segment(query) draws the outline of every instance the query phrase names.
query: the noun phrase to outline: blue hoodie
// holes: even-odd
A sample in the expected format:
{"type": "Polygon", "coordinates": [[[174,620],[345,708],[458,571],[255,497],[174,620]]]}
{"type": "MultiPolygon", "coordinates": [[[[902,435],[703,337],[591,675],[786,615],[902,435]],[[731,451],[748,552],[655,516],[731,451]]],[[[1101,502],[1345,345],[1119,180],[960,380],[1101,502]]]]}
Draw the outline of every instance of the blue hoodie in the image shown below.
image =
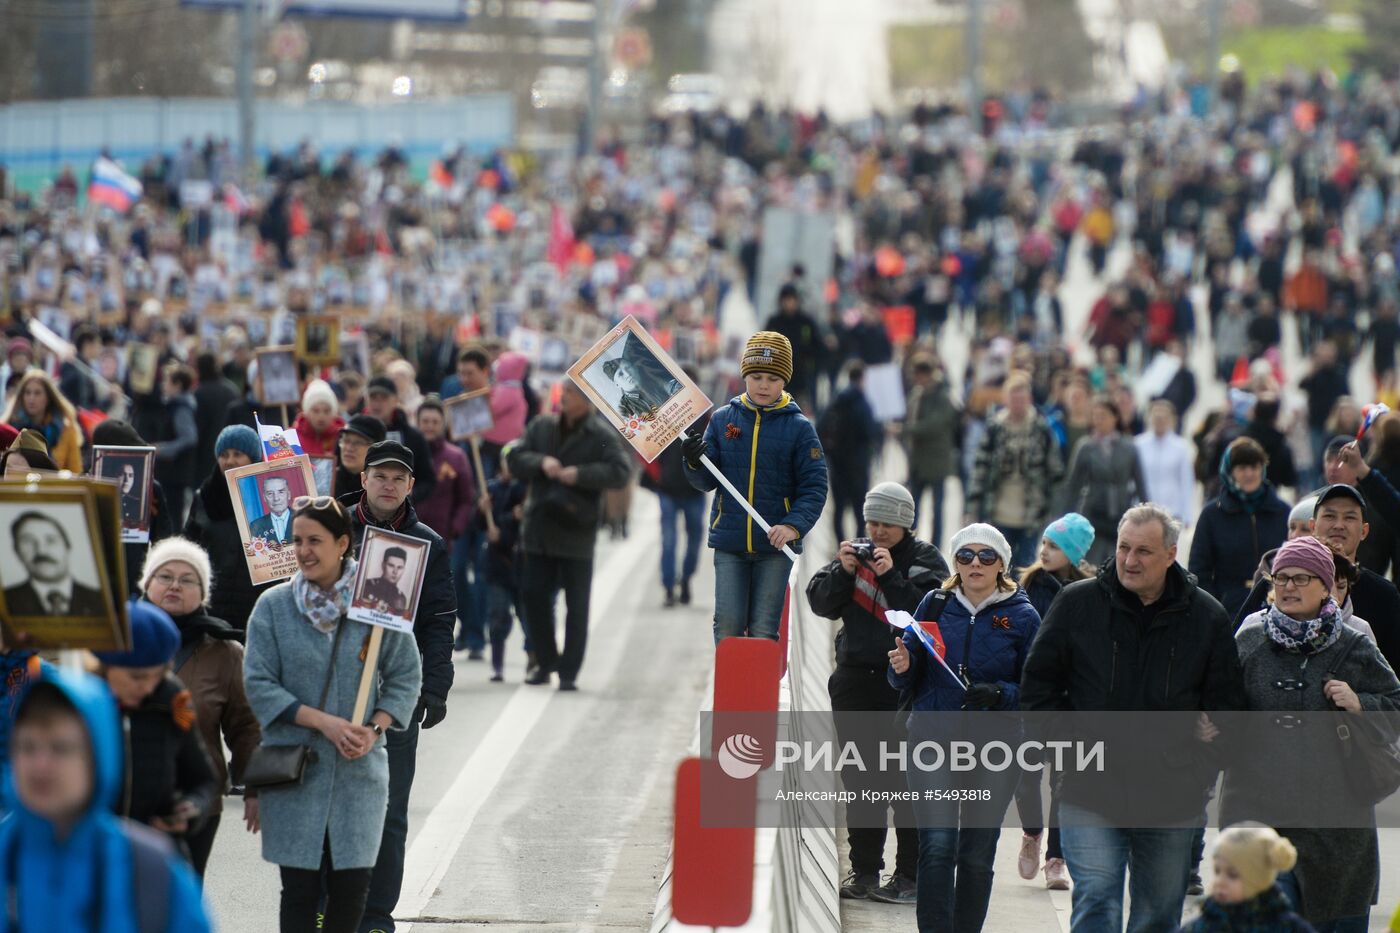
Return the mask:
{"type": "MultiPolygon", "coordinates": [[[[827,497],[828,483],[825,455],[814,428],[786,391],[774,404],[759,409],[743,393],[715,411],[704,434],[708,458],[771,525],[787,524],[796,529],[800,537],[789,546],[800,553],[802,540],[820,518],[827,497]]],[[[777,553],[748,513],[724,491],[714,497],[710,520],[709,547],[736,553],[777,553]]],[[[719,483],[703,465],[696,471],[686,464],[686,475],[692,486],[703,491],[715,490],[719,483]]]]}
{"type": "MultiPolygon", "coordinates": [[[[0,751],[0,787],[8,777],[10,734],[18,701],[34,678],[51,669],[35,652],[20,651],[0,651],[0,751]]],[[[8,802],[0,803],[0,816],[7,812],[8,802]]]]}
{"type": "Polygon", "coordinates": [[[105,684],[96,677],[46,670],[39,681],[57,685],[81,714],[90,737],[95,765],[95,788],[87,809],[66,839],[57,841],[50,822],[22,808],[12,775],[6,777],[4,792],[9,815],[0,826],[0,860],[6,885],[18,893],[18,928],[13,926],[0,898],[0,933],[22,931],[81,931],[85,933],[206,933],[211,929],[192,870],[172,852],[165,856],[170,872],[168,920],[164,931],[143,930],[139,927],[134,887],[132,845],[126,822],[112,813],[123,783],[123,736],[116,704],[105,684]]]}
{"type": "MultiPolygon", "coordinates": [[[[1019,709],[1019,687],[1023,666],[1041,621],[1023,589],[1018,587],[1013,593],[997,593],[1000,598],[983,606],[975,617],[958,591],[948,600],[938,621],[939,630],[946,645],[945,662],[968,683],[998,683],[1002,689],[1001,711],[1019,709]]],[[[887,671],[888,682],[898,690],[912,690],[914,697],[912,709],[916,711],[956,711],[962,708],[964,691],[931,656],[915,635],[905,632],[903,640],[910,653],[911,666],[904,675],[895,674],[892,668],[887,671]]],[[[913,615],[916,620],[927,620],[933,597],[928,594],[913,615]]]]}

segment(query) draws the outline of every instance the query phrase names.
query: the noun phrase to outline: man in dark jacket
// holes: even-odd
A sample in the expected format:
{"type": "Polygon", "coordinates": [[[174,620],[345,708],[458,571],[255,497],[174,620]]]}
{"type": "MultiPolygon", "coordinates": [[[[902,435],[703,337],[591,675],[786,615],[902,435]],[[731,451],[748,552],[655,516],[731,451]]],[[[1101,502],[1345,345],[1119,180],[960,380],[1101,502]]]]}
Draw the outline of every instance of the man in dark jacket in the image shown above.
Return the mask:
{"type": "MultiPolygon", "coordinates": [[[[1128,509],[1119,525],[1115,561],[1104,565],[1096,578],[1068,585],[1051,607],[1032,646],[1022,673],[1020,707],[1032,711],[1200,711],[1245,709],[1242,669],[1227,614],[1176,562],[1180,525],[1164,508],[1149,504],[1128,509]]],[[[1130,930],[1167,932],[1178,927],[1190,872],[1195,820],[1216,777],[1205,748],[1195,737],[1145,730],[1127,768],[1115,768],[1111,778],[1088,771],[1067,771],[1063,777],[1060,816],[1063,852],[1075,884],[1071,924],[1093,930],[1122,930],[1124,874],[1132,864],[1130,930]],[[1187,828],[1118,828],[1149,779],[1153,779],[1154,807],[1187,828]],[[1168,764],[1184,754],[1189,763],[1172,779],[1168,764]]]]}
{"type": "Polygon", "coordinates": [[[214,444],[219,434],[227,424],[226,418],[231,405],[239,399],[239,391],[235,385],[221,374],[216,354],[206,352],[199,355],[196,361],[196,374],[198,378],[198,385],[194,392],[196,410],[195,417],[199,440],[197,450],[195,476],[201,478],[208,476],[215,466],[214,444]]]}
{"type": "Polygon", "coordinates": [[[89,327],[82,327],[77,330],[73,339],[77,358],[62,363],[59,373],[59,391],[77,409],[106,410],[111,397],[110,386],[96,375],[97,359],[103,348],[99,332],[89,327]]]}
{"type": "Polygon", "coordinates": [[[452,648],[456,606],[447,548],[441,537],[419,519],[409,498],[416,484],[415,456],[407,446],[387,439],[371,446],[365,457],[362,493],[342,496],[339,501],[352,513],[353,553],[359,553],[367,526],[382,528],[431,542],[428,561],[414,623],[414,633],[422,659],[422,693],[407,729],[387,733],[386,742],[389,764],[389,801],[379,854],[371,879],[361,932],[394,930],[393,912],[401,891],[408,823],[408,803],[415,772],[419,725],[428,730],[444,720],[453,679],[452,648]]]}
{"type": "Polygon", "coordinates": [[[420,504],[433,493],[437,480],[429,466],[432,462],[432,453],[422,434],[412,425],[399,404],[398,391],[392,379],[386,376],[379,376],[370,380],[366,394],[366,413],[376,418],[385,425],[386,439],[402,444],[412,451],[417,462],[425,466],[416,478],[412,499],[415,504],[420,504]]]}
{"type": "MultiPolygon", "coordinates": [[[[872,732],[872,713],[897,711],[901,694],[887,683],[888,651],[899,632],[885,621],[886,609],[913,612],[927,593],[937,588],[949,574],[948,564],[935,546],[914,538],[915,504],[912,495],[898,483],[884,482],[870,490],[863,501],[870,551],[863,552],[851,541],[841,541],[837,558],[813,575],[806,589],[809,606],[817,615],[843,621],[836,638],[837,665],[827,682],[839,741],[856,745],[865,763],[879,761],[879,742],[893,748],[899,741],[891,716],[887,733],[872,732]]],[[[918,858],[918,835],[910,803],[895,804],[897,851],[895,871],[885,886],[879,885],[886,836],[884,804],[851,801],[846,808],[852,871],[840,894],[848,898],[868,898],[895,903],[914,903],[918,858]]],[[[898,773],[847,769],[841,773],[846,791],[897,791],[898,773]]]]}
{"type": "Polygon", "coordinates": [[[815,390],[817,366],[822,350],[822,335],[817,321],[802,308],[800,293],[795,285],[788,283],[780,288],[777,313],[770,316],[763,330],[777,332],[788,338],[791,345],[794,368],[793,376],[786,384],[785,389],[796,398],[804,410],[813,411],[812,396],[815,390]]]}
{"type": "Polygon", "coordinates": [[[562,384],[559,414],[536,416],[507,457],[511,474],[530,485],[522,534],[525,559],[522,583],[526,621],[538,668],[525,682],[534,685],[548,684],[557,670],[561,692],[574,690],[586,647],[594,547],[602,491],[626,486],[631,469],[619,435],[596,415],[591,403],[570,380],[562,384]],[[566,605],[564,652],[561,657],[556,643],[554,606],[559,589],[564,589],[566,605]]]}
{"type": "Polygon", "coordinates": [[[199,437],[196,419],[196,403],[193,395],[194,373],[182,365],[173,365],[164,372],[162,390],[167,418],[167,428],[162,439],[156,442],[155,469],[156,477],[163,485],[168,505],[175,523],[183,524],[188,510],[187,493],[199,482],[195,470],[199,437]]]}
{"type": "Polygon", "coordinates": [[[657,494],[661,510],[661,577],[665,593],[664,606],[669,609],[678,603],[688,605],[691,601],[690,580],[697,568],[700,555],[704,547],[707,494],[693,487],[686,476],[681,441],[677,440],[665,449],[654,462],[645,466],[640,483],[657,494]],[[685,535],[685,552],[679,575],[677,571],[678,544],[677,521],[683,519],[685,535]]]}
{"type": "Polygon", "coordinates": [[[883,435],[881,424],[877,421],[864,392],[865,364],[856,360],[847,367],[848,384],[832,401],[817,423],[818,436],[825,452],[834,508],[833,517],[837,540],[844,540],[845,514],[848,509],[854,514],[856,529],[860,529],[864,522],[861,510],[862,499],[870,485],[870,466],[883,435]]]}

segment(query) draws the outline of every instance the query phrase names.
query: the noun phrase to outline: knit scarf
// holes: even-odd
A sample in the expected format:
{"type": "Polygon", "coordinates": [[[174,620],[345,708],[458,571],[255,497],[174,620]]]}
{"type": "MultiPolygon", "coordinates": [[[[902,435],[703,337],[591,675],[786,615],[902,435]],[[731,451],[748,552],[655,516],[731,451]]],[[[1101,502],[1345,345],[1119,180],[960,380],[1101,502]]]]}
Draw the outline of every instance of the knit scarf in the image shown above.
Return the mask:
{"type": "Polygon", "coordinates": [[[346,613],[350,605],[357,564],[353,558],[346,558],[341,576],[329,591],[311,582],[299,571],[293,576],[292,585],[294,600],[297,610],[317,631],[327,634],[333,633],[339,621],[346,613]]]}
{"type": "Polygon", "coordinates": [[[1293,912],[1291,906],[1278,886],[1274,885],[1251,900],[1236,904],[1222,905],[1211,899],[1204,900],[1199,918],[1188,927],[1194,933],[1276,933],[1283,930],[1294,930],[1294,926],[1288,925],[1288,915],[1293,912]]]}
{"type": "Polygon", "coordinates": [[[362,494],[359,501],[356,505],[356,519],[361,525],[385,528],[390,530],[399,531],[405,526],[407,517],[408,501],[406,500],[389,520],[382,522],[376,518],[367,505],[367,496],[362,494]]]}
{"type": "Polygon", "coordinates": [[[1222,457],[1219,474],[1224,490],[1241,504],[1247,514],[1253,515],[1260,504],[1268,494],[1269,488],[1267,481],[1261,483],[1257,489],[1250,493],[1243,492],[1231,474],[1231,466],[1228,452],[1222,457]]]}
{"type": "Polygon", "coordinates": [[[55,449],[62,435],[65,424],[64,418],[60,415],[55,414],[43,423],[37,422],[21,409],[18,409],[11,422],[13,426],[19,429],[31,428],[40,432],[43,436],[50,453],[55,449]]]}
{"type": "Polygon", "coordinates": [[[1271,640],[1286,651],[1307,656],[1315,655],[1334,644],[1341,635],[1343,625],[1341,612],[1334,598],[1329,597],[1322,606],[1317,618],[1306,620],[1296,620],[1285,614],[1275,605],[1269,607],[1264,621],[1266,632],[1271,640]]]}

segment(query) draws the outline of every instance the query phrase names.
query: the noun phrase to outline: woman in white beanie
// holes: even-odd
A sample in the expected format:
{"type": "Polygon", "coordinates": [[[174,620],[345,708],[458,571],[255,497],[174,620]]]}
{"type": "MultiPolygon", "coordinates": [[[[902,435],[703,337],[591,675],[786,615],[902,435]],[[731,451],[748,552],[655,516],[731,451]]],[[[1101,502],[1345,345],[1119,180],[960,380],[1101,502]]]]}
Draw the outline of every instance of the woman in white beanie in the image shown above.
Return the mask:
{"type": "MultiPolygon", "coordinates": [[[[907,631],[890,652],[890,684],[912,696],[910,748],[925,740],[945,744],[954,718],[944,714],[962,710],[1001,711],[1018,709],[1021,672],[1041,620],[1023,590],[1008,574],[1012,555],[1008,540],[992,525],[976,523],[959,530],[952,539],[954,572],[941,589],[949,594],[935,620],[936,591],[925,597],[915,614],[944,661],[940,664],[918,636],[907,631]]],[[[995,772],[981,770],[961,775],[969,797],[965,802],[921,799],[914,807],[920,835],[917,916],[920,933],[955,930],[959,933],[978,933],[984,921],[992,889],[994,859],[1001,824],[1020,775],[1016,768],[995,772]]],[[[948,771],[926,772],[910,769],[910,789],[923,795],[925,782],[949,789],[948,771]]],[[[1019,724],[1007,721],[1004,738],[1013,745],[1020,740],[1019,724]]],[[[985,729],[996,733],[1002,724],[994,720],[985,729]]]]}
{"type": "MultiPolygon", "coordinates": [[[[230,769],[223,753],[225,742],[232,751],[232,776],[237,783],[248,760],[260,743],[261,733],[244,691],[242,634],[225,622],[206,613],[212,582],[209,556],[203,548],[187,539],[178,537],[163,539],[149,549],[138,586],[145,599],[169,614],[180,633],[180,644],[171,667],[193,698],[197,725],[221,785],[204,826],[185,837],[194,867],[202,879],[221,817],[223,793],[229,788],[230,769]]],[[[255,796],[244,799],[245,824],[254,832],[258,826],[258,802],[255,796]]]]}
{"type": "Polygon", "coordinates": [[[296,430],[304,452],[311,457],[335,457],[337,439],[346,422],[341,414],[340,403],[331,386],[323,380],[315,379],[308,383],[302,397],[301,409],[292,426],[296,430]]]}

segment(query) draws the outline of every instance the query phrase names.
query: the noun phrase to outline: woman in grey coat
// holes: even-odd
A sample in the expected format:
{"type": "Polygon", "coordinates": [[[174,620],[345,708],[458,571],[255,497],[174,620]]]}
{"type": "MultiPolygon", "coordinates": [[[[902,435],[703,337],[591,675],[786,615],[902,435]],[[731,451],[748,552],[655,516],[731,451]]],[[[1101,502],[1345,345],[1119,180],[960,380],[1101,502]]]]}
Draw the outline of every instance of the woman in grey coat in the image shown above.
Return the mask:
{"type": "Polygon", "coordinates": [[[247,697],[261,726],[264,745],[310,745],[313,751],[301,784],[260,790],[264,859],[281,867],[282,891],[280,926],[282,933],[318,930],[355,933],[364,911],[371,873],[377,858],[388,799],[388,764],[383,731],[408,723],[421,689],[421,660],[412,635],[386,630],[368,708],[374,710],[366,726],[350,722],[363,668],[361,657],[373,628],[347,618],[357,565],[349,555],[352,523],[343,507],[329,497],[297,499],[291,531],[299,569],[290,581],[266,591],[258,601],[249,620],[244,668],[247,697]],[[324,872],[327,898],[323,925],[316,925],[324,872]],[[318,708],[328,669],[333,671],[324,710],[318,708]]]}
{"type": "MultiPolygon", "coordinates": [[[[1323,933],[1367,930],[1369,912],[1378,895],[1380,866],[1374,806],[1350,794],[1346,769],[1358,765],[1343,758],[1339,747],[1334,754],[1318,754],[1318,746],[1307,738],[1319,727],[1319,716],[1297,723],[1294,716],[1277,716],[1270,724],[1253,722],[1246,744],[1227,769],[1221,807],[1222,826],[1248,820],[1276,826],[1297,847],[1297,866],[1279,881],[1303,917],[1323,933]],[[1311,828],[1284,828],[1301,813],[1313,819],[1311,828]]],[[[1283,544],[1272,562],[1275,604],[1248,617],[1236,635],[1250,709],[1300,713],[1342,710],[1368,714],[1364,726],[1376,726],[1379,714],[1400,712],[1400,682],[1372,642],[1347,625],[1333,595],[1335,564],[1330,548],[1307,535],[1283,544]]]]}
{"type": "Polygon", "coordinates": [[[1094,544],[1086,559],[1096,566],[1112,555],[1117,539],[1117,527],[1122,514],[1132,507],[1144,501],[1146,486],[1136,446],[1132,438],[1123,435],[1119,411],[1108,396],[1098,396],[1093,402],[1091,414],[1091,434],[1077,442],[1072,455],[1066,489],[1065,512],[1078,512],[1089,519],[1095,530],[1094,544]]]}

